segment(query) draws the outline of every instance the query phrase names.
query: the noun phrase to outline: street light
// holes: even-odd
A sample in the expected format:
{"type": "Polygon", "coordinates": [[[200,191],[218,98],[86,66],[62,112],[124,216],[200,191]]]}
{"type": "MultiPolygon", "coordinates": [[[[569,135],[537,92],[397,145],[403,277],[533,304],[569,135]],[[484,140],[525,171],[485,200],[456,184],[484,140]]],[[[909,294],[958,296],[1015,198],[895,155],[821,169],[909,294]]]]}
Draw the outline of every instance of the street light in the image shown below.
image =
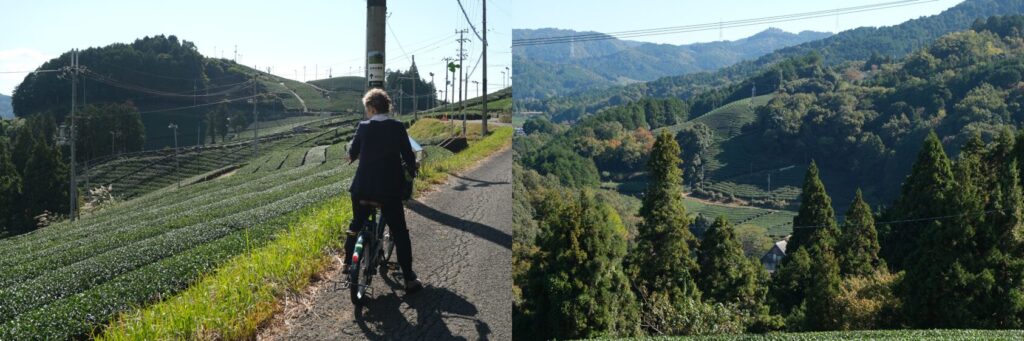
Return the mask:
{"type": "MultiPolygon", "coordinates": [[[[431,85],[436,91],[436,86],[434,82],[434,74],[433,72],[429,72],[429,74],[431,78],[431,85]]],[[[431,107],[435,107],[437,106],[436,102],[437,98],[435,95],[434,98],[432,102],[433,106],[431,107]]]]}
{"type": "Polygon", "coordinates": [[[178,154],[178,148],[177,133],[178,125],[174,124],[175,123],[170,123],[168,128],[173,130],[174,137],[175,155],[176,167],[176,171],[178,179],[178,187],[180,188],[181,183],[180,174],[180,164],[178,154]]]}

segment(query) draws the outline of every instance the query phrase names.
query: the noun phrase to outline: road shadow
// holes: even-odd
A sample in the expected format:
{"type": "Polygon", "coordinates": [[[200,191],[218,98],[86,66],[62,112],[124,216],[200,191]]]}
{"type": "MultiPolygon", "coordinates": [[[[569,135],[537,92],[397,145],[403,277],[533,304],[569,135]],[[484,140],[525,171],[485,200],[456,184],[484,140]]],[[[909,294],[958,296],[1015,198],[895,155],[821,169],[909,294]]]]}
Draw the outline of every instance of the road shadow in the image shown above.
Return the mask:
{"type": "Polygon", "coordinates": [[[428,340],[468,340],[463,336],[455,336],[445,320],[461,319],[473,322],[479,340],[488,340],[491,333],[490,327],[486,323],[475,317],[479,312],[475,306],[463,297],[446,288],[427,286],[417,293],[406,295],[402,289],[400,277],[391,275],[385,281],[391,289],[387,294],[370,297],[356,316],[356,323],[362,332],[362,337],[371,340],[419,339],[428,340]],[[407,304],[415,318],[415,323],[411,323],[402,309],[402,302],[407,304]]]}
{"type": "Polygon", "coordinates": [[[422,216],[446,226],[449,226],[462,231],[474,234],[479,237],[503,247],[511,250],[512,236],[496,228],[483,224],[453,216],[430,207],[416,200],[410,200],[405,204],[408,209],[422,216]]]}
{"type": "Polygon", "coordinates": [[[451,187],[455,190],[460,191],[465,191],[472,187],[486,187],[498,185],[504,185],[510,183],[506,181],[495,182],[476,179],[461,176],[453,174],[448,174],[451,176],[458,179],[474,183],[476,183],[471,185],[465,182],[461,182],[456,186],[451,187]]]}

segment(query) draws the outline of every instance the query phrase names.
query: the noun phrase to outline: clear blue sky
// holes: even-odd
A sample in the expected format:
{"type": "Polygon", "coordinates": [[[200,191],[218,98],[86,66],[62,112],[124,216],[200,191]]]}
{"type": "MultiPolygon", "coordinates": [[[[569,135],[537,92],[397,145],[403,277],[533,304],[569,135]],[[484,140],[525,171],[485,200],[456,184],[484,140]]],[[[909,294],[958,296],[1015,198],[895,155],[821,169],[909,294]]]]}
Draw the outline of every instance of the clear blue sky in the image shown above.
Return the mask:
{"type": "MultiPolygon", "coordinates": [[[[815,11],[889,2],[894,0],[834,0],[830,1],[796,0],[739,0],[705,1],[685,0],[605,1],[567,0],[562,1],[540,0],[515,0],[513,28],[533,29],[540,28],[560,28],[581,31],[615,32],[620,31],[709,23],[815,11]]],[[[724,29],[721,33],[721,39],[732,40],[747,37],[770,27],[776,27],[791,32],[807,30],[835,32],[862,26],[889,26],[922,16],[933,15],[957,4],[963,0],[948,0],[928,1],[922,0],[921,4],[880,10],[796,21],[724,29]]],[[[683,44],[721,40],[719,30],[642,37],[629,39],[656,43],[683,44]]]]}
{"type": "MultiPolygon", "coordinates": [[[[327,77],[330,68],[334,76],[363,74],[357,70],[364,64],[366,1],[362,0],[255,1],[182,0],[168,1],[118,0],[78,1],[66,0],[0,0],[0,71],[30,70],[70,49],[103,46],[116,42],[128,43],[145,35],[172,34],[195,43],[202,54],[232,58],[236,44],[240,63],[265,70],[269,66],[274,74],[301,81],[327,77]]],[[[429,82],[429,72],[435,72],[439,86],[444,82],[442,58],[456,55],[455,29],[469,28],[456,0],[388,0],[390,31],[387,35],[387,68],[407,69],[411,63],[408,54],[414,54],[421,75],[429,82]]],[[[499,90],[503,69],[511,64],[512,0],[488,0],[489,91],[499,90]]],[[[0,93],[9,94],[25,75],[0,73],[0,93]]],[[[471,20],[480,30],[481,0],[461,0],[471,20]]],[[[467,71],[475,64],[482,44],[469,32],[467,71]]],[[[479,68],[471,79],[479,81],[482,72],[479,68]]],[[[470,96],[475,96],[475,84],[469,83],[470,96]]]]}

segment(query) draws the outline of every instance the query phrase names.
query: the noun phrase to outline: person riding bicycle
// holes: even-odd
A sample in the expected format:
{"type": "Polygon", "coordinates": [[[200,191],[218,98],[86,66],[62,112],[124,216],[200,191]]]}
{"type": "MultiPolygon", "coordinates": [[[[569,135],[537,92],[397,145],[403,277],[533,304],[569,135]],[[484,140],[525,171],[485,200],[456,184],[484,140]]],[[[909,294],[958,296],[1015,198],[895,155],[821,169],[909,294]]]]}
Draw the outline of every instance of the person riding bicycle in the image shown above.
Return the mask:
{"type": "Polygon", "coordinates": [[[404,124],[388,116],[391,109],[391,100],[388,94],[380,89],[370,89],[362,99],[368,119],[359,123],[349,151],[349,160],[360,160],[349,190],[351,196],[353,218],[349,228],[345,243],[344,274],[351,270],[351,260],[357,236],[373,210],[372,204],[379,205],[381,213],[388,226],[396,248],[398,261],[401,268],[407,293],[416,292],[424,286],[412,269],[412,256],[411,243],[405,219],[403,201],[411,196],[411,179],[416,176],[418,169],[415,156],[404,124]]]}

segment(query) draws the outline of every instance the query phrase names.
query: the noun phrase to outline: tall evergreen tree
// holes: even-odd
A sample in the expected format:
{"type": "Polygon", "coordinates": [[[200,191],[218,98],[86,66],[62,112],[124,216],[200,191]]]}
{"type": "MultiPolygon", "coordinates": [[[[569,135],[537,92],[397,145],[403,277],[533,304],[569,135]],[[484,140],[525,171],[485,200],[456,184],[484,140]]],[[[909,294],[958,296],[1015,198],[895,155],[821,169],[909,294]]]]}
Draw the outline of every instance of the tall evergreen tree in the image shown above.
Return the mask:
{"type": "Polygon", "coordinates": [[[30,156],[23,171],[23,194],[21,198],[23,216],[29,221],[37,215],[47,211],[57,214],[68,214],[68,196],[67,185],[68,175],[67,166],[62,159],[59,149],[52,147],[43,139],[36,139],[30,156]]]}
{"type": "MultiPolygon", "coordinates": [[[[949,193],[953,183],[951,163],[944,150],[938,137],[933,131],[927,136],[909,175],[901,187],[901,195],[886,215],[887,220],[903,220],[946,215],[949,213],[949,193]]],[[[932,223],[925,221],[912,222],[883,226],[883,235],[882,255],[891,268],[898,271],[905,268],[905,260],[914,248],[919,237],[932,223]]]]}
{"type": "Polygon", "coordinates": [[[820,229],[815,231],[812,237],[809,253],[811,263],[809,277],[809,285],[805,294],[804,307],[805,316],[803,330],[833,330],[839,328],[842,320],[840,307],[837,298],[840,293],[840,266],[833,247],[836,243],[833,239],[833,233],[825,229],[820,229]]]}
{"type": "Polygon", "coordinates": [[[867,275],[874,272],[881,262],[878,255],[880,249],[873,216],[870,208],[864,200],[860,189],[857,189],[854,199],[846,215],[838,244],[837,253],[840,258],[841,273],[845,275],[867,275]]]}
{"type": "Polygon", "coordinates": [[[820,178],[816,164],[812,161],[805,177],[801,205],[798,215],[794,219],[794,232],[786,247],[788,256],[784,260],[771,286],[777,313],[788,316],[791,321],[800,325],[790,327],[796,329],[817,329],[830,328],[838,318],[834,312],[834,301],[839,289],[839,267],[835,252],[839,232],[835,222],[835,216],[831,201],[820,178]]]}
{"type": "Polygon", "coordinates": [[[9,146],[6,138],[0,135],[0,232],[7,231],[14,231],[20,224],[19,214],[16,208],[21,190],[21,176],[16,170],[12,161],[9,146]]]}
{"type": "Polygon", "coordinates": [[[617,336],[632,335],[637,331],[635,318],[638,314],[628,280],[624,274],[622,262],[627,250],[625,229],[619,217],[611,207],[597,202],[591,193],[585,191],[571,196],[553,193],[545,200],[549,210],[541,223],[544,232],[539,238],[541,253],[538,266],[532,269],[530,290],[541,295],[535,302],[533,323],[520,331],[535,338],[547,339],[552,338],[567,339],[586,338],[607,335],[617,336]]]}
{"type": "Polygon", "coordinates": [[[986,243],[979,242],[984,260],[984,269],[994,277],[995,284],[983,302],[990,303],[987,316],[991,317],[981,325],[986,328],[1018,329],[1024,326],[1024,195],[1020,184],[1017,161],[1012,160],[1001,165],[995,195],[987,210],[993,212],[990,219],[978,233],[986,243]]]}
{"type": "Polygon", "coordinates": [[[700,297],[694,280],[697,264],[691,251],[696,244],[696,240],[688,228],[693,219],[687,215],[683,202],[681,161],[679,157],[680,149],[677,143],[667,131],[663,131],[656,139],[648,163],[649,184],[643,198],[640,215],[644,220],[638,229],[635,251],[631,253],[631,271],[639,280],[646,292],[658,292],[667,294],[673,303],[683,303],[685,299],[700,297]]]}
{"type": "MultiPolygon", "coordinates": [[[[936,215],[915,216],[919,219],[933,217],[933,219],[903,223],[892,227],[906,230],[908,225],[924,229],[911,239],[915,246],[905,260],[905,278],[899,292],[903,300],[904,312],[909,323],[915,327],[926,328],[949,327],[956,328],[977,327],[982,319],[986,318],[983,313],[992,302],[985,302],[986,294],[994,284],[991,274],[986,274],[979,262],[977,230],[983,220],[985,207],[984,197],[985,187],[982,180],[980,155],[966,154],[956,163],[948,189],[935,188],[933,192],[919,191],[915,193],[931,193],[942,198],[930,197],[919,197],[921,201],[934,202],[940,200],[948,205],[944,209],[951,213],[944,216],[936,215]]],[[[903,202],[905,198],[898,199],[903,202]]]]}
{"type": "Polygon", "coordinates": [[[835,214],[831,204],[831,200],[819,176],[819,171],[816,163],[812,161],[806,173],[801,196],[801,204],[798,214],[793,220],[793,233],[787,245],[787,252],[792,252],[807,245],[812,235],[818,230],[824,230],[829,236],[828,240],[834,241],[838,234],[838,230],[835,221],[835,214]]]}
{"type": "Polygon", "coordinates": [[[789,316],[798,307],[802,304],[805,296],[805,292],[811,284],[811,259],[807,248],[801,248],[792,252],[788,252],[786,257],[774,275],[770,287],[770,295],[774,312],[784,316],[789,316]]]}
{"type": "Polygon", "coordinates": [[[742,248],[735,238],[733,229],[724,217],[718,217],[705,234],[698,250],[698,261],[700,270],[697,283],[705,297],[721,303],[737,303],[746,307],[760,305],[763,301],[765,289],[759,282],[759,264],[755,264],[745,256],[742,248]]]}

